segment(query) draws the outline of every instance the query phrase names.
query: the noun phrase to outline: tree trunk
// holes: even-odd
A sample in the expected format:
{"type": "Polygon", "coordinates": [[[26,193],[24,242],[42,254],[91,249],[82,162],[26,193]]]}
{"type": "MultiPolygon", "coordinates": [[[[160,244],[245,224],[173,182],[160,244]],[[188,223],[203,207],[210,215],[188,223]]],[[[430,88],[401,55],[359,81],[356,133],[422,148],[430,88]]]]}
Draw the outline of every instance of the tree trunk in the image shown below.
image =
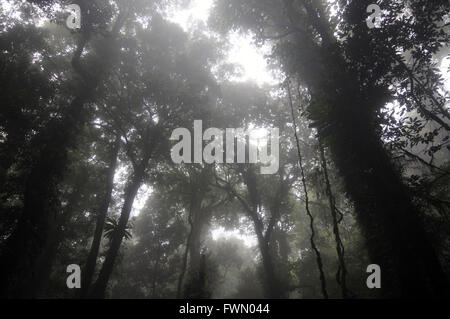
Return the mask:
{"type": "MultiPolygon", "coordinates": [[[[382,272],[382,295],[386,297],[441,297],[448,296],[448,286],[446,277],[433,246],[430,242],[420,219],[421,213],[413,204],[409,191],[403,183],[400,172],[394,165],[382,142],[376,112],[381,106],[383,98],[373,96],[382,94],[383,90],[374,88],[361,92],[356,89],[356,75],[345,70],[345,62],[333,64],[335,72],[322,76],[332,79],[324,82],[315,89],[319,92],[327,92],[328,96],[326,102],[331,110],[318,124],[320,138],[327,141],[335,163],[343,178],[347,192],[354,202],[358,218],[364,232],[369,253],[372,262],[381,266],[382,272]]],[[[338,50],[329,49],[325,56],[327,61],[339,61],[338,50]]]]}
{"type": "Polygon", "coordinates": [[[161,251],[160,253],[161,248],[161,244],[158,238],[158,247],[156,253],[155,264],[153,269],[152,284],[152,299],[156,299],[157,297],[156,291],[157,287],[157,283],[159,275],[159,269],[160,259],[161,251]]]}
{"type": "Polygon", "coordinates": [[[186,273],[188,261],[189,251],[190,242],[191,238],[191,234],[192,226],[186,242],[185,252],[184,250],[184,252],[182,262],[182,266],[179,277],[178,276],[177,291],[177,299],[180,299],[182,296],[183,285],[184,277],[186,273]]]}
{"type": "MultiPolygon", "coordinates": [[[[272,215],[272,219],[267,228],[266,232],[264,234],[264,225],[258,214],[258,208],[260,204],[260,195],[258,194],[257,183],[255,175],[251,168],[249,170],[243,173],[244,182],[248,191],[250,201],[250,205],[244,202],[241,197],[238,198],[242,203],[254,225],[254,230],[256,234],[263,264],[264,274],[264,284],[265,294],[267,297],[272,299],[283,298],[283,292],[273,265],[273,257],[270,246],[271,234],[278,218],[278,216],[272,215]]],[[[275,214],[273,210],[271,214],[275,214]]]]}
{"type": "Polygon", "coordinates": [[[372,262],[380,265],[382,270],[382,292],[385,297],[401,296],[406,297],[445,297],[448,293],[447,280],[433,247],[429,241],[420,220],[420,212],[413,205],[407,189],[402,183],[400,175],[396,170],[391,161],[378,136],[365,132],[368,128],[363,121],[353,121],[348,113],[348,120],[343,122],[342,129],[334,132],[335,143],[332,143],[330,148],[334,156],[336,164],[344,178],[346,188],[354,201],[356,210],[365,235],[369,252],[372,262]]]}
{"type": "Polygon", "coordinates": [[[1,283],[0,296],[6,298],[32,298],[41,289],[34,284],[40,281],[39,264],[43,256],[48,253],[47,248],[52,246],[51,242],[56,235],[57,227],[57,218],[59,207],[57,196],[57,185],[62,176],[67,159],[67,152],[70,144],[74,139],[79,127],[86,120],[83,111],[83,106],[89,91],[85,91],[84,96],[79,96],[73,101],[64,120],[60,122],[55,121],[50,125],[42,138],[46,141],[36,161],[26,182],[24,198],[24,208],[15,230],[8,239],[2,252],[0,268],[1,283]]]}
{"type": "Polygon", "coordinates": [[[105,191],[104,195],[98,210],[95,230],[91,247],[83,274],[81,289],[81,298],[87,297],[94,273],[102,237],[105,221],[110,203],[112,193],[114,186],[114,177],[117,165],[117,161],[120,144],[120,137],[118,136],[113,147],[110,157],[110,160],[107,171],[107,175],[105,191]]]}
{"type": "Polygon", "coordinates": [[[83,195],[83,190],[89,178],[88,171],[83,167],[78,175],[74,185],[74,189],[68,199],[68,203],[63,212],[63,214],[59,215],[57,223],[58,227],[54,236],[49,241],[48,247],[44,250],[44,254],[37,263],[38,271],[41,275],[36,279],[37,281],[33,286],[40,289],[33,293],[34,296],[41,297],[38,293],[44,292],[48,285],[54,260],[61,242],[64,238],[64,229],[70,221],[71,218],[77,210],[83,195]]]}
{"type": "Polygon", "coordinates": [[[208,222],[204,219],[208,217],[203,215],[205,215],[201,207],[200,208],[200,201],[198,206],[197,204],[195,208],[194,218],[194,222],[192,225],[192,229],[191,240],[189,246],[189,265],[190,271],[198,271],[200,265],[201,253],[201,243],[204,226],[208,222]]]}
{"type": "MultiPolygon", "coordinates": [[[[320,45],[311,42],[320,63],[308,70],[316,77],[304,77],[314,101],[308,108],[314,124],[318,129],[320,138],[327,142],[336,165],[344,179],[347,192],[354,202],[359,221],[364,231],[371,261],[382,266],[382,295],[386,297],[449,297],[448,281],[420,219],[421,212],[414,206],[408,189],[403,183],[399,170],[393,165],[381,139],[377,111],[381,109],[387,101],[387,89],[378,87],[374,82],[362,87],[360,77],[346,61],[339,45],[332,37],[331,28],[325,16],[318,13],[321,9],[320,3],[304,3],[313,26],[323,39],[320,45]]],[[[292,11],[288,11],[289,19],[293,21],[292,11]]]]}
{"type": "MultiPolygon", "coordinates": [[[[194,190],[194,194],[192,194],[189,217],[190,231],[187,242],[187,246],[186,248],[188,252],[186,256],[189,255],[188,272],[190,276],[189,281],[185,288],[184,297],[189,298],[201,296],[203,294],[204,290],[199,279],[201,262],[201,243],[204,227],[208,222],[210,217],[209,210],[202,207],[203,194],[200,194],[200,190],[194,190]]],[[[182,284],[187,264],[183,264],[182,277],[180,274],[181,282],[179,287],[180,291],[177,297],[181,297],[183,288],[182,284]]]]}
{"type": "Polygon", "coordinates": [[[151,151],[149,151],[147,155],[145,155],[139,166],[135,168],[135,170],[125,190],[125,198],[118,224],[118,228],[114,232],[106,257],[90,297],[97,298],[104,298],[108,282],[113,269],[115,260],[118,254],[123,238],[125,234],[127,225],[135,198],[143,180],[149,159],[150,159],[151,151]]]}
{"type": "MultiPolygon", "coordinates": [[[[88,119],[88,113],[83,106],[92,99],[96,89],[102,79],[102,74],[93,75],[84,71],[80,62],[81,55],[90,36],[90,31],[83,33],[72,60],[72,66],[81,77],[81,86],[77,96],[72,101],[63,115],[62,120],[54,119],[35,140],[38,145],[43,145],[31,166],[31,172],[26,182],[24,194],[24,208],[13,234],[8,238],[0,257],[0,297],[7,298],[32,298],[40,291],[40,287],[34,285],[40,281],[39,264],[45,254],[48,254],[47,249],[52,246],[57,229],[57,217],[59,206],[57,195],[57,186],[62,177],[67,164],[67,158],[69,149],[76,146],[76,138],[88,119]]],[[[110,41],[114,41],[124,21],[124,15],[120,13],[109,36],[110,41]]],[[[107,66],[103,66],[102,70],[107,70],[107,66]]],[[[106,57],[102,60],[112,61],[106,57]]]]}
{"type": "Polygon", "coordinates": [[[258,240],[258,244],[260,251],[263,265],[265,281],[265,294],[267,298],[274,299],[283,298],[283,292],[280,285],[274,268],[273,261],[273,257],[271,253],[269,242],[263,234],[262,229],[258,226],[256,224],[260,224],[254,222],[255,226],[256,233],[258,240]]]}

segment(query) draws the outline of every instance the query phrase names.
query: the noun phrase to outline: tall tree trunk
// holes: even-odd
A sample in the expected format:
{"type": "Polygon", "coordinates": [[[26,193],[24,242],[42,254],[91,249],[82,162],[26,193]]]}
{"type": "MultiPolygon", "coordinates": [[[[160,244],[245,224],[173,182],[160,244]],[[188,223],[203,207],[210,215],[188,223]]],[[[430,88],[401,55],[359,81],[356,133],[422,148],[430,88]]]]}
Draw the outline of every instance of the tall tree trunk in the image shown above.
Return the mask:
{"type": "Polygon", "coordinates": [[[336,164],[344,178],[346,188],[354,201],[356,210],[365,235],[369,252],[372,262],[380,265],[383,273],[382,280],[382,291],[384,296],[389,297],[397,296],[410,297],[441,297],[448,296],[448,287],[447,280],[436,254],[420,221],[420,213],[413,204],[407,188],[403,184],[401,178],[391,161],[378,136],[367,132],[367,123],[355,121],[350,121],[351,117],[348,113],[348,120],[344,120],[340,130],[334,132],[334,142],[330,145],[336,164]]]}
{"type": "MultiPolygon", "coordinates": [[[[260,251],[264,270],[265,282],[265,294],[269,299],[284,298],[284,293],[278,279],[278,277],[273,264],[273,256],[270,245],[272,231],[279,217],[274,211],[277,211],[277,208],[272,208],[271,212],[272,216],[271,221],[268,226],[266,231],[264,233],[264,225],[258,214],[258,210],[260,197],[258,193],[256,178],[251,168],[244,175],[244,179],[249,195],[251,206],[247,206],[247,210],[254,225],[254,229],[257,236],[260,251]]],[[[280,188],[280,195],[279,199],[281,199],[281,194],[282,190],[280,188]]],[[[284,187],[281,184],[280,187],[284,187]]]]}
{"type": "Polygon", "coordinates": [[[186,241],[186,245],[182,261],[182,267],[178,278],[177,289],[177,299],[180,299],[182,296],[183,285],[184,279],[185,274],[186,274],[188,262],[189,250],[191,238],[192,231],[192,227],[191,225],[191,229],[189,232],[188,237],[186,241]]]}
{"type": "MultiPolygon", "coordinates": [[[[400,172],[391,161],[391,157],[383,145],[376,120],[377,116],[374,111],[380,108],[379,99],[371,98],[371,90],[360,92],[352,84],[358,82],[356,76],[345,69],[345,62],[332,64],[336,71],[325,76],[334,80],[322,83],[314,92],[329,92],[327,102],[331,110],[319,126],[319,134],[322,140],[327,140],[332,155],[338,169],[343,177],[347,192],[354,202],[358,218],[364,232],[369,253],[372,262],[380,265],[383,273],[381,291],[383,296],[388,297],[400,296],[405,297],[443,297],[449,295],[448,281],[435,251],[424,229],[421,219],[421,212],[414,205],[409,191],[403,182],[400,172]]],[[[324,55],[328,61],[339,61],[338,49],[333,50],[329,49],[324,55]]]]}
{"type": "Polygon", "coordinates": [[[55,120],[48,128],[43,137],[46,141],[36,161],[26,182],[24,198],[24,208],[15,230],[8,240],[2,252],[0,267],[0,275],[1,281],[0,296],[7,298],[32,298],[41,289],[35,284],[40,281],[39,264],[46,252],[47,248],[53,246],[52,242],[56,236],[59,205],[57,194],[57,185],[62,176],[67,159],[67,152],[71,142],[75,140],[75,132],[79,132],[79,127],[85,120],[85,115],[81,112],[89,90],[75,99],[70,106],[66,118],[61,122],[55,120]]]}
{"type": "Polygon", "coordinates": [[[51,269],[60,243],[64,237],[63,227],[65,227],[76,210],[78,205],[79,205],[83,194],[83,190],[89,177],[87,170],[83,167],[79,173],[73,186],[73,191],[69,197],[67,206],[64,208],[63,213],[57,216],[58,219],[56,223],[58,226],[53,237],[50,238],[42,256],[40,258],[36,263],[37,271],[40,275],[35,278],[36,281],[30,286],[33,290],[32,295],[38,297],[44,297],[46,296],[39,293],[43,293],[47,287],[51,273],[51,269]]]}
{"type": "MultiPolygon", "coordinates": [[[[409,191],[403,182],[399,171],[394,165],[381,140],[377,111],[384,106],[387,89],[378,87],[374,82],[362,87],[360,78],[346,61],[339,45],[333,37],[331,29],[322,9],[320,2],[302,2],[313,26],[323,39],[321,44],[311,42],[320,63],[309,70],[318,76],[305,78],[311,95],[317,99],[309,108],[321,139],[327,142],[336,165],[343,177],[347,192],[354,201],[359,221],[364,231],[371,260],[382,267],[382,295],[386,297],[400,296],[405,297],[449,297],[448,280],[420,219],[421,212],[413,204],[409,191]]],[[[294,23],[293,11],[288,10],[289,20],[294,23]]],[[[285,0],[286,8],[292,8],[292,2],[285,0]]]]}
{"type": "Polygon", "coordinates": [[[256,236],[257,234],[258,244],[260,251],[263,265],[265,281],[265,285],[264,285],[266,297],[272,299],[277,299],[283,297],[283,292],[280,285],[274,268],[273,261],[273,257],[270,248],[269,241],[265,237],[261,228],[256,225],[260,223],[254,221],[256,236]]]}
{"type": "Polygon", "coordinates": [[[111,274],[113,270],[114,264],[116,258],[124,236],[134,200],[141,185],[144,175],[145,169],[141,169],[134,173],[126,188],[125,195],[125,199],[119,220],[118,227],[114,232],[108,251],[97,280],[93,288],[91,295],[94,298],[104,298],[107,285],[111,274]]]}
{"type": "Polygon", "coordinates": [[[157,295],[156,293],[157,289],[157,283],[159,275],[160,256],[161,254],[161,243],[159,239],[159,237],[157,243],[158,243],[158,247],[156,253],[155,264],[153,269],[152,284],[152,299],[156,299],[157,295]]]}
{"type": "Polygon", "coordinates": [[[275,228],[272,237],[272,241],[277,244],[279,257],[283,264],[287,265],[290,251],[290,249],[288,237],[286,231],[283,230],[279,228],[275,228]]]}
{"type": "Polygon", "coordinates": [[[139,164],[134,167],[134,171],[125,189],[124,201],[117,228],[114,232],[106,257],[101,269],[97,280],[90,295],[92,298],[104,298],[108,282],[114,266],[115,261],[119,251],[123,238],[125,235],[127,225],[135,198],[143,181],[147,167],[155,146],[160,137],[159,132],[155,131],[155,136],[151,136],[151,129],[148,127],[145,134],[144,141],[149,141],[149,143],[143,151],[143,156],[139,164]]]}
{"type": "MultiPolygon", "coordinates": [[[[68,149],[76,147],[76,138],[88,119],[88,113],[85,109],[85,104],[92,100],[96,89],[102,79],[102,74],[97,74],[93,76],[83,69],[80,62],[81,55],[90,36],[90,31],[83,31],[72,61],[72,65],[82,78],[82,83],[79,91],[64,113],[62,120],[54,119],[36,139],[37,143],[42,146],[32,165],[31,172],[26,182],[24,194],[24,208],[14,232],[8,239],[1,253],[0,272],[0,297],[9,298],[32,298],[41,290],[36,284],[42,275],[39,271],[39,263],[52,245],[57,229],[57,217],[59,206],[57,195],[57,187],[67,164],[68,149]]],[[[124,15],[120,13],[109,36],[110,41],[114,41],[124,21],[124,15]]],[[[103,66],[101,70],[107,70],[108,66],[103,66]]],[[[112,61],[105,57],[104,61],[112,61]]]]}
{"type": "MultiPolygon", "coordinates": [[[[276,223],[278,221],[277,216],[273,215],[265,233],[264,232],[264,225],[258,214],[258,208],[260,205],[260,195],[258,194],[257,183],[254,173],[250,167],[248,171],[241,171],[242,176],[248,192],[249,202],[248,202],[241,196],[237,192],[230,183],[215,175],[216,181],[224,183],[225,185],[218,184],[216,185],[228,192],[233,197],[239,201],[253,223],[254,225],[254,230],[258,240],[258,246],[260,250],[264,271],[264,285],[265,295],[269,298],[282,298],[284,293],[279,284],[277,279],[277,275],[274,268],[270,244],[271,240],[271,234],[276,223]]],[[[283,191],[279,190],[281,195],[283,191]]]]}
{"type": "Polygon", "coordinates": [[[184,270],[182,269],[183,276],[180,275],[181,280],[180,284],[178,297],[182,296],[183,285],[182,285],[186,268],[188,268],[189,278],[189,282],[185,288],[185,296],[183,297],[189,298],[201,296],[204,292],[199,280],[201,261],[201,243],[204,227],[208,222],[210,217],[209,210],[202,207],[203,194],[197,188],[192,195],[190,206],[189,220],[190,228],[186,248],[188,252],[189,260],[188,267],[183,263],[184,270]]]}
{"type": "Polygon", "coordinates": [[[207,222],[206,217],[200,205],[200,200],[197,206],[196,204],[194,216],[194,221],[192,225],[192,230],[191,239],[189,247],[189,265],[190,271],[198,271],[200,263],[201,255],[201,243],[204,227],[207,222]]]}
{"type": "Polygon", "coordinates": [[[83,273],[81,289],[81,298],[87,297],[94,273],[102,237],[105,221],[110,203],[112,193],[114,186],[114,177],[117,165],[118,154],[120,146],[120,136],[117,137],[110,155],[110,161],[108,165],[105,191],[101,202],[98,209],[95,231],[91,247],[83,273]]]}
{"type": "Polygon", "coordinates": [[[186,245],[185,250],[183,256],[182,266],[178,280],[177,289],[177,299],[181,298],[183,294],[183,287],[184,277],[186,273],[188,265],[188,261],[191,244],[193,233],[195,215],[195,211],[198,206],[198,202],[196,199],[196,195],[195,191],[191,196],[191,200],[189,208],[188,221],[190,228],[188,236],[186,241],[186,245]]]}

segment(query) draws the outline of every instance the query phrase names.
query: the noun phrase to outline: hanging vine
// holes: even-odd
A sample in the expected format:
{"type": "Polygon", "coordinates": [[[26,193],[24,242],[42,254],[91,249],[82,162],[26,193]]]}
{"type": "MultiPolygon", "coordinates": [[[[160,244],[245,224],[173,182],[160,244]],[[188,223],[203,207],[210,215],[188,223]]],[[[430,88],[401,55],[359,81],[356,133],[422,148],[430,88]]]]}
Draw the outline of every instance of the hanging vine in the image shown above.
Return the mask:
{"type": "Polygon", "coordinates": [[[289,82],[288,80],[287,88],[292,117],[297,148],[298,154],[298,161],[301,174],[302,183],[305,196],[305,208],[310,221],[310,227],[311,233],[310,240],[311,246],[316,255],[316,259],[320,275],[321,287],[322,292],[324,299],[328,299],[328,295],[326,287],[326,281],[323,269],[323,264],[320,252],[317,247],[314,240],[315,236],[314,222],[314,218],[309,208],[309,198],[307,189],[306,180],[303,164],[303,158],[301,153],[300,146],[299,138],[297,132],[297,123],[296,123],[294,110],[291,92],[289,82]]]}
{"type": "Polygon", "coordinates": [[[326,192],[328,199],[333,222],[333,231],[335,238],[336,246],[336,250],[338,257],[339,265],[338,270],[336,274],[336,279],[341,288],[343,299],[348,298],[354,296],[348,289],[346,283],[346,279],[347,271],[344,258],[345,252],[344,246],[341,239],[339,228],[339,224],[342,220],[343,216],[338,217],[338,211],[335,204],[335,199],[331,189],[331,185],[329,179],[328,171],[324,149],[324,147],[319,139],[319,147],[323,172],[326,185],[326,192]]]}

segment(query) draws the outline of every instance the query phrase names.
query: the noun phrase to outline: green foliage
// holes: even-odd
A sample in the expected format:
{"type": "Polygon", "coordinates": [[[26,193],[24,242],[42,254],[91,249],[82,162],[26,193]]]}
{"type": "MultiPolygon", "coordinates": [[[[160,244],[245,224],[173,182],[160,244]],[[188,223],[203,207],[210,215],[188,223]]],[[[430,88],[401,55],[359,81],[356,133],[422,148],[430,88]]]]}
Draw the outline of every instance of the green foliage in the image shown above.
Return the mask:
{"type": "Polygon", "coordinates": [[[7,284],[1,287],[0,296],[78,298],[65,287],[65,267],[70,264],[86,265],[96,231],[100,240],[94,273],[101,297],[124,298],[261,298],[265,297],[322,298],[316,255],[311,248],[309,225],[289,102],[293,103],[310,212],[314,216],[315,242],[322,259],[329,297],[342,297],[336,274],[340,268],[336,248],[333,216],[318,145],[323,145],[344,251],[348,289],[358,298],[401,296],[438,296],[441,271],[450,269],[449,234],[449,96],[438,64],[448,52],[448,0],[380,0],[384,15],[381,28],[368,29],[365,21],[367,6],[374,0],[215,0],[208,25],[186,31],[167,19],[167,6],[186,5],[188,1],[100,0],[76,0],[82,10],[82,30],[74,31],[65,28],[64,15],[55,4],[66,5],[67,1],[9,1],[12,9],[0,8],[0,221],[0,274],[7,284]],[[169,136],[176,127],[191,128],[194,120],[202,120],[205,128],[280,128],[280,169],[275,175],[260,175],[259,164],[172,165],[169,136]],[[240,68],[227,62],[227,33],[231,31],[251,34],[256,45],[269,45],[272,50],[267,62],[286,81],[274,86],[232,80],[240,68]],[[367,264],[381,262],[389,285],[380,293],[368,290],[365,284],[367,264]],[[114,144],[118,146],[118,162],[113,179],[108,176],[114,144]],[[223,228],[226,233],[213,240],[212,232],[223,228]],[[407,283],[411,276],[417,277],[419,288],[407,283]],[[48,19],[37,27],[33,19],[48,19]],[[105,190],[112,182],[112,195],[105,190]],[[102,210],[109,216],[102,221],[102,210]]]}
{"type": "MultiPolygon", "coordinates": [[[[114,235],[118,230],[118,221],[116,218],[112,217],[107,217],[104,229],[104,237],[109,239],[111,241],[114,235]]],[[[132,235],[130,231],[133,227],[131,224],[128,224],[125,230],[124,239],[128,240],[132,238],[132,235]]]]}

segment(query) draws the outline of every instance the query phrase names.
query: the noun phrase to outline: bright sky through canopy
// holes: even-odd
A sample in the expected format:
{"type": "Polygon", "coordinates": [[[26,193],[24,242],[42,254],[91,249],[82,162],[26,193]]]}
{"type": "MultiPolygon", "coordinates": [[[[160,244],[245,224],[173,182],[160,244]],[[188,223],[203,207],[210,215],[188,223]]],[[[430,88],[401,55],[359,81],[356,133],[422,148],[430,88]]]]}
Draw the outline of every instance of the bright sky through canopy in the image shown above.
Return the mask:
{"type": "MultiPolygon", "coordinates": [[[[272,84],[276,83],[276,81],[268,69],[264,55],[269,53],[268,47],[258,48],[252,42],[251,36],[246,36],[235,33],[230,35],[230,41],[231,47],[228,53],[227,62],[240,65],[243,68],[242,77],[235,79],[239,81],[245,81],[250,80],[255,82],[260,85],[267,83],[272,84]]],[[[213,4],[213,0],[192,0],[190,4],[186,9],[180,10],[175,10],[169,14],[169,20],[178,24],[186,31],[199,22],[206,24],[213,4]]]]}

